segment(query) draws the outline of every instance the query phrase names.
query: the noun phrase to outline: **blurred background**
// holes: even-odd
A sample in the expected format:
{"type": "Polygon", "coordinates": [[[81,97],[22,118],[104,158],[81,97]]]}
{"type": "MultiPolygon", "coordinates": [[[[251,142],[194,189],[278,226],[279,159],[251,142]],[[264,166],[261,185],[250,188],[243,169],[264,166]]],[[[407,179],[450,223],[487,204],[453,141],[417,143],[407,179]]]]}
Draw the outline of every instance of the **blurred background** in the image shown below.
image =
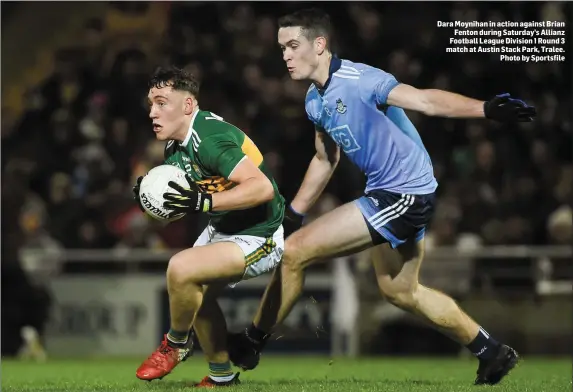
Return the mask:
{"type": "MultiPolygon", "coordinates": [[[[157,65],[174,64],[191,70],[201,81],[200,104],[246,131],[261,149],[288,201],[294,196],[314,151],[312,124],[306,118],[303,103],[308,84],[289,80],[276,40],[276,17],[307,5],[295,2],[255,3],[167,2],[2,3],[2,355],[40,358],[61,355],[148,355],[168,326],[164,271],[173,251],[191,246],[206,223],[205,217],[188,217],[165,227],[144,217],[133,201],[131,190],[136,178],[163,161],[163,144],[155,141],[146,107],[147,79],[157,65]]],[[[572,200],[573,184],[570,63],[500,63],[498,54],[445,54],[452,29],[436,28],[436,21],[509,21],[571,20],[571,3],[377,3],[320,3],[331,15],[336,28],[335,47],[339,56],[378,67],[417,87],[446,89],[483,100],[506,91],[537,107],[539,115],[534,124],[502,125],[492,122],[432,118],[409,112],[432,158],[439,184],[436,214],[427,234],[428,254],[421,278],[424,283],[453,295],[488,331],[525,353],[570,354],[572,322],[571,283],[572,200]]],[[[327,353],[341,355],[457,355],[465,351],[380,299],[367,252],[311,269],[305,294],[283,328],[281,339],[271,342],[268,350],[327,353]]],[[[363,194],[364,177],[344,158],[327,190],[312,213],[310,219],[363,194]]],[[[239,285],[220,300],[232,330],[249,324],[265,284],[265,277],[239,285]]]]}

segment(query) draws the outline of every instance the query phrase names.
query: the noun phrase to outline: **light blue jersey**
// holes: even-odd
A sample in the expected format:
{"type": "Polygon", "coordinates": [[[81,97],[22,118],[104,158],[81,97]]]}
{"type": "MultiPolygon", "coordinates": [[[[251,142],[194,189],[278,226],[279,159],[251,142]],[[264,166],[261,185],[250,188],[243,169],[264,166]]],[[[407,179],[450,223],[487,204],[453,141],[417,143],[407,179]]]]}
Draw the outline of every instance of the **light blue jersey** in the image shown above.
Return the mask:
{"type": "Polygon", "coordinates": [[[391,90],[399,84],[394,76],[374,67],[333,57],[330,67],[330,77],[324,88],[320,90],[313,84],[307,92],[305,106],[308,117],[317,127],[325,132],[335,141],[354,164],[358,166],[367,177],[365,193],[375,190],[381,190],[401,194],[421,195],[433,193],[437,187],[437,182],[434,176],[431,160],[416,129],[401,108],[387,106],[386,101],[391,90]]]}

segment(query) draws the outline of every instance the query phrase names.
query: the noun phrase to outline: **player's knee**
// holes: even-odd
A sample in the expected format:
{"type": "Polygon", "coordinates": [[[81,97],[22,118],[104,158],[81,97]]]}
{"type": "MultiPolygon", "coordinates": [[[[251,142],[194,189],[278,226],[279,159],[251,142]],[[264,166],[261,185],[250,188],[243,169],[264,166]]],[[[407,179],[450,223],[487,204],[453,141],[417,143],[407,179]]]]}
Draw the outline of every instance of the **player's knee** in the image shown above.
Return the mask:
{"type": "Polygon", "coordinates": [[[303,265],[300,260],[301,259],[298,259],[294,253],[290,253],[286,252],[283,254],[282,263],[281,261],[282,266],[281,268],[289,272],[299,272],[303,269],[303,265]]]}
{"type": "Polygon", "coordinates": [[[167,279],[170,285],[173,286],[180,285],[185,283],[191,278],[188,276],[188,272],[185,267],[183,258],[175,254],[169,261],[166,273],[167,279]]]}
{"type": "Polygon", "coordinates": [[[387,285],[382,285],[380,286],[382,293],[387,300],[394,305],[402,309],[407,310],[412,309],[416,307],[416,300],[415,294],[418,284],[409,284],[398,282],[394,283],[391,283],[387,285]]]}
{"type": "Polygon", "coordinates": [[[285,250],[282,259],[282,268],[292,271],[302,271],[305,267],[306,258],[305,258],[302,246],[302,242],[303,238],[297,233],[292,234],[285,242],[285,250]]]}

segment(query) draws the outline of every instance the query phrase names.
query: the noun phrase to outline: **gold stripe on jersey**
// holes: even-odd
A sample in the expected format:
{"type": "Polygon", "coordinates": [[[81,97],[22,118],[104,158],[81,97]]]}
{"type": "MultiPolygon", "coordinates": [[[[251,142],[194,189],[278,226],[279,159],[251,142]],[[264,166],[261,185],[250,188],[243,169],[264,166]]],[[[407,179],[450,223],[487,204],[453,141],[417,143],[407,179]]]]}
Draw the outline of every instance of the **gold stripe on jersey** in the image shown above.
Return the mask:
{"type": "Polygon", "coordinates": [[[257,167],[261,164],[263,160],[263,156],[257,147],[251,139],[246,135],[243,142],[241,148],[243,152],[257,167]]]}

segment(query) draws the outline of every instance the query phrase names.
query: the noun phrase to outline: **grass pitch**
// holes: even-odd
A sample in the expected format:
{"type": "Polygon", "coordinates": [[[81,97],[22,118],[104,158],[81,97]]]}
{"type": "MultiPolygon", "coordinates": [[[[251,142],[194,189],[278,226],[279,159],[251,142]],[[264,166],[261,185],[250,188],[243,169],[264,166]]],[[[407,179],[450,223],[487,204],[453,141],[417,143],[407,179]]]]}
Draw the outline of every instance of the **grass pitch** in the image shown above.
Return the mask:
{"type": "MultiPolygon", "coordinates": [[[[333,359],[317,357],[280,357],[264,356],[257,370],[241,373],[242,385],[223,389],[230,392],[239,391],[256,392],[260,391],[335,392],[371,391],[400,392],[492,391],[499,392],[570,392],[572,388],[571,359],[559,359],[526,358],[496,387],[482,386],[472,386],[478,362],[472,359],[421,359],[391,358],[333,359]]],[[[153,391],[172,392],[193,390],[193,384],[207,374],[207,365],[200,355],[191,358],[177,367],[172,374],[160,381],[144,382],[135,378],[135,370],[144,358],[116,359],[52,360],[41,364],[3,360],[1,367],[1,381],[2,391],[27,392],[37,391],[50,392],[134,391],[141,392],[153,391]]]]}

